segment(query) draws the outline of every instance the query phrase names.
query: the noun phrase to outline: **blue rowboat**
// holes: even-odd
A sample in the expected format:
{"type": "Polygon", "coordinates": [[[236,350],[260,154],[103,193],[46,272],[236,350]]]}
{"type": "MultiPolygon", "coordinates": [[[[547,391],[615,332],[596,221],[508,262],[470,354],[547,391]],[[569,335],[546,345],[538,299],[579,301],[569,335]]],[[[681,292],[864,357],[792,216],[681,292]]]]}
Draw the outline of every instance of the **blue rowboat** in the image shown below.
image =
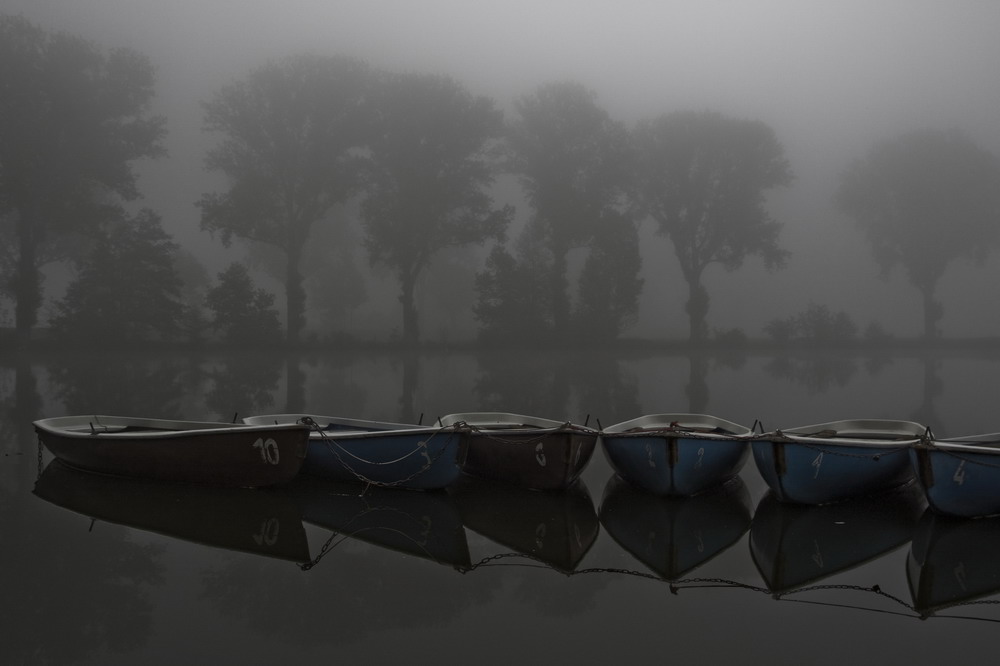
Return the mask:
{"type": "Polygon", "coordinates": [[[779,501],[806,504],[822,504],[875,494],[911,481],[913,477],[913,469],[909,462],[908,450],[923,440],[927,431],[926,426],[907,421],[864,419],[836,421],[772,432],[757,436],[751,444],[754,461],[762,477],[779,501]]]}
{"type": "Polygon", "coordinates": [[[930,506],[936,513],[960,517],[978,517],[1000,514],[1000,433],[994,433],[957,438],[941,439],[929,439],[912,449],[910,453],[912,464],[930,506]]]}
{"type": "Polygon", "coordinates": [[[444,488],[461,476],[461,462],[464,452],[460,434],[451,427],[423,427],[415,425],[361,420],[315,415],[291,414],[272,414],[247,417],[243,419],[247,424],[304,423],[311,427],[303,469],[307,474],[336,481],[359,482],[377,486],[427,490],[444,488]]]}
{"type": "Polygon", "coordinates": [[[447,415],[439,418],[438,423],[444,430],[453,429],[461,432],[467,447],[462,469],[467,474],[537,490],[561,490],[572,486],[591,459],[598,437],[598,430],[567,422],[500,412],[471,412],[447,415]]]}
{"type": "Polygon", "coordinates": [[[753,433],[751,429],[716,417],[698,414],[654,414],[640,417],[604,428],[601,432],[602,447],[609,462],[619,475],[634,486],[651,493],[668,496],[689,496],[705,491],[737,475],[745,463],[749,453],[749,438],[753,433]]]}

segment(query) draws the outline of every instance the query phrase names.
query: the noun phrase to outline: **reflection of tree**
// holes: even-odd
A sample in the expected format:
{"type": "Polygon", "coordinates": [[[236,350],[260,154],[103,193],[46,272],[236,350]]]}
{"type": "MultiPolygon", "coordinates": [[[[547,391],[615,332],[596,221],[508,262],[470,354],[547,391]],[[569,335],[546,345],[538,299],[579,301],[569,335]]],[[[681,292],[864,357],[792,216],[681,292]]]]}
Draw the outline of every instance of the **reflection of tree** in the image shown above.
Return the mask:
{"type": "Polygon", "coordinates": [[[309,404],[312,410],[316,410],[325,415],[359,418],[370,418],[366,413],[368,394],[367,390],[354,379],[355,375],[367,375],[382,376],[367,365],[367,359],[359,359],[354,355],[348,356],[336,356],[319,361],[323,370],[309,386],[309,404]]]}
{"type": "Polygon", "coordinates": [[[937,358],[924,356],[923,361],[923,382],[922,401],[920,405],[915,411],[912,418],[916,422],[927,425],[932,425],[940,422],[934,404],[935,400],[943,391],[944,386],[940,376],[941,361],[937,358]]]}
{"type": "Polygon", "coordinates": [[[595,427],[597,417],[606,425],[632,418],[639,414],[640,406],[637,383],[634,377],[623,375],[616,358],[609,355],[591,354],[586,363],[577,363],[572,366],[573,385],[579,386],[581,410],[591,413],[593,417],[588,425],[595,427]]]}
{"type": "Polygon", "coordinates": [[[479,355],[480,371],[473,388],[483,409],[519,413],[560,420],[567,418],[582,424],[590,416],[589,426],[596,427],[595,418],[606,424],[634,417],[639,411],[638,389],[634,379],[623,377],[618,361],[610,354],[591,353],[583,360],[576,354],[524,355],[513,351],[479,355]]]}
{"type": "Polygon", "coordinates": [[[237,413],[247,415],[264,411],[274,404],[274,396],[280,376],[280,359],[260,355],[247,357],[241,355],[227,358],[218,367],[208,371],[208,375],[214,384],[205,397],[205,404],[216,413],[220,419],[227,420],[237,413]]]}
{"type": "Polygon", "coordinates": [[[871,351],[866,356],[864,363],[865,369],[870,375],[875,376],[879,374],[887,367],[892,364],[893,360],[892,355],[883,351],[871,351]]]}
{"type": "Polygon", "coordinates": [[[305,405],[305,373],[302,366],[302,360],[296,354],[289,354],[286,359],[286,398],[285,413],[299,413],[304,411],[305,405]]]}
{"type": "Polygon", "coordinates": [[[4,603],[0,605],[0,622],[4,629],[4,639],[0,644],[0,662],[7,664],[22,663],[74,663],[97,652],[131,650],[143,644],[150,632],[152,611],[147,585],[162,583],[161,547],[131,543],[126,540],[128,530],[101,524],[94,535],[87,533],[88,519],[61,511],[57,514],[40,511],[41,501],[25,493],[12,494],[0,491],[0,525],[10,544],[15,538],[17,546],[0,549],[0,586],[4,591],[4,603]]]}
{"type": "Polygon", "coordinates": [[[689,358],[690,370],[686,393],[689,402],[688,409],[690,413],[700,414],[705,413],[709,400],[709,389],[707,378],[709,363],[709,359],[702,354],[692,354],[689,358]]]}
{"type": "Polygon", "coordinates": [[[400,400],[400,421],[404,423],[415,423],[417,419],[413,402],[416,389],[419,383],[420,371],[419,357],[414,351],[404,352],[402,382],[402,388],[400,400]]]}
{"type": "Polygon", "coordinates": [[[774,378],[789,380],[803,386],[811,393],[822,393],[834,386],[846,386],[857,371],[857,366],[854,360],[842,356],[817,353],[806,356],[781,356],[773,358],[763,369],[774,378]]]}
{"type": "Polygon", "coordinates": [[[49,367],[56,397],[63,402],[67,414],[109,414],[152,416],[163,418],[179,418],[181,410],[180,400],[184,394],[182,387],[195,370],[188,360],[169,356],[143,357],[138,355],[109,353],[63,356],[50,359],[49,367]]]}
{"type": "Polygon", "coordinates": [[[571,363],[556,354],[546,357],[531,356],[512,352],[480,355],[480,371],[475,381],[473,389],[483,410],[511,412],[540,416],[558,420],[566,417],[570,392],[568,374],[571,363]]]}

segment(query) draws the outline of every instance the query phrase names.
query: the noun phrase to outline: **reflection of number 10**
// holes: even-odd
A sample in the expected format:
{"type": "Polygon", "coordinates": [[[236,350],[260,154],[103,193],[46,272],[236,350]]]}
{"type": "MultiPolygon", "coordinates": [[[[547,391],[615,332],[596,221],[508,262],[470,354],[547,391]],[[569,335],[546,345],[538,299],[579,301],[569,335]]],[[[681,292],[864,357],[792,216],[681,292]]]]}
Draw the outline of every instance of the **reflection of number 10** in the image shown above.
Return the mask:
{"type": "Polygon", "coordinates": [[[259,437],[252,446],[259,449],[263,462],[275,465],[279,463],[280,458],[278,446],[274,439],[268,438],[266,441],[259,437]]]}

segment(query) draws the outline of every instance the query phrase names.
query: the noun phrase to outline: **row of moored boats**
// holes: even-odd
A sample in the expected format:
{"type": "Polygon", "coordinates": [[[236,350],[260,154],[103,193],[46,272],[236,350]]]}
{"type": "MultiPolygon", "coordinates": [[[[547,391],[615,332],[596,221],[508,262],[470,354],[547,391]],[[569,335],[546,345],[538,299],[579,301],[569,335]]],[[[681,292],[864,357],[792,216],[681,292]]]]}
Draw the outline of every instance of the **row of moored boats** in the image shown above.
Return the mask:
{"type": "Polygon", "coordinates": [[[576,483],[599,442],[611,466],[625,481],[646,492],[666,496],[692,496],[737,477],[750,455],[776,498],[783,502],[818,505],[874,495],[918,480],[933,511],[951,516],[974,517],[1000,514],[1000,433],[938,440],[926,426],[906,420],[847,420],[766,432],[756,424],[750,428],[705,414],[651,414],[599,429],[570,422],[499,412],[448,414],[429,426],[296,414],[272,414],[247,417],[240,423],[198,422],[95,415],[47,418],[34,422],[41,443],[65,463],[89,471],[170,481],[241,487],[259,487],[286,483],[302,472],[316,477],[388,487],[422,490],[446,488],[463,476],[486,478],[536,490],[563,490],[576,483]]]}

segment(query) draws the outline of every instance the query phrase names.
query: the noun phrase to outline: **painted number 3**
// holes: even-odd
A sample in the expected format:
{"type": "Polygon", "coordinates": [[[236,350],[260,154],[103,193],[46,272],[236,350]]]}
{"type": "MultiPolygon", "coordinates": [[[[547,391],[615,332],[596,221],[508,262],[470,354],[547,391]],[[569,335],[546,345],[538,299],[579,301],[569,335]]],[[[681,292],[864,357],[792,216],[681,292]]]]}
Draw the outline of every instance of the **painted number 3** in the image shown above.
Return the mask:
{"type": "Polygon", "coordinates": [[[280,458],[278,445],[275,440],[271,438],[265,439],[259,438],[254,442],[253,447],[259,450],[263,462],[273,465],[278,465],[280,458]]]}

